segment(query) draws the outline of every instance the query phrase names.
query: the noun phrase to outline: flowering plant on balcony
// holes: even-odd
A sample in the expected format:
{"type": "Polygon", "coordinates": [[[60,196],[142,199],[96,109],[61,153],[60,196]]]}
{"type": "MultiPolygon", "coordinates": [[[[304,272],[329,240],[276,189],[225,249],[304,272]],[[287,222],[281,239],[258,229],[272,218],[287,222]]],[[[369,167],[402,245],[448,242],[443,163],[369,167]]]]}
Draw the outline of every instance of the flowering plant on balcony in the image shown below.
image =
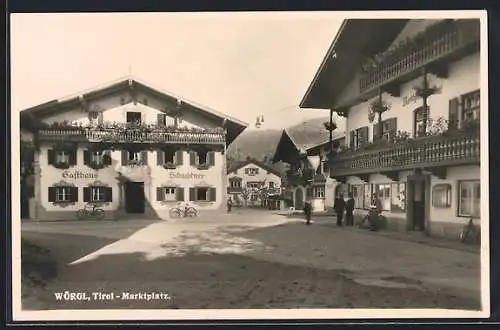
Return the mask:
{"type": "Polygon", "coordinates": [[[369,111],[368,118],[371,124],[375,118],[375,114],[378,114],[380,120],[382,114],[387,111],[391,109],[391,104],[384,100],[380,97],[379,97],[369,103],[369,111]]]}
{"type": "Polygon", "coordinates": [[[337,129],[337,124],[335,122],[329,123],[331,122],[327,121],[323,123],[323,125],[327,131],[333,131],[337,129]]]}

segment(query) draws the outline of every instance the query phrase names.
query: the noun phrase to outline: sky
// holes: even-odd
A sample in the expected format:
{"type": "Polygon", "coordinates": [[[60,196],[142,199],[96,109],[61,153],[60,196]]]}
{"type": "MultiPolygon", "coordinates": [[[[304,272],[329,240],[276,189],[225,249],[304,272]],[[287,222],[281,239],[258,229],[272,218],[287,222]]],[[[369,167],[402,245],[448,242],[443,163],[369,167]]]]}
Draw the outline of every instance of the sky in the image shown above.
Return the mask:
{"type": "Polygon", "coordinates": [[[263,128],[281,128],[315,117],[328,117],[326,110],[300,110],[298,106],[333,40],[342,21],[337,13],[316,12],[282,13],[148,13],[12,14],[11,19],[11,83],[13,112],[95,87],[131,74],[142,81],[249,123],[252,128],[257,116],[264,115],[265,121],[263,128]]]}

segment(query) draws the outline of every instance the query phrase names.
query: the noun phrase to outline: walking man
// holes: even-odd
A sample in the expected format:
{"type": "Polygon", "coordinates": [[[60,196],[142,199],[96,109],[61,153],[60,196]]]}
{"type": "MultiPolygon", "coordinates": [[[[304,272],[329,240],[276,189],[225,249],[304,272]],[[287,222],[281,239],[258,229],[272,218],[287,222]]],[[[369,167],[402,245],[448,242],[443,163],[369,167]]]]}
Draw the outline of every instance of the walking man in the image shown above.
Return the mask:
{"type": "Polygon", "coordinates": [[[346,214],[346,225],[349,226],[353,226],[354,223],[353,212],[355,205],[355,204],[352,193],[349,193],[348,196],[348,201],[347,201],[345,206],[346,214]]]}
{"type": "Polygon", "coordinates": [[[334,209],[337,215],[337,226],[342,226],[343,215],[345,207],[345,203],[342,192],[340,193],[334,202],[334,209]]]}
{"type": "Polygon", "coordinates": [[[306,225],[310,225],[311,223],[312,207],[311,200],[309,199],[307,199],[304,205],[304,207],[303,209],[306,220],[306,225]]]}

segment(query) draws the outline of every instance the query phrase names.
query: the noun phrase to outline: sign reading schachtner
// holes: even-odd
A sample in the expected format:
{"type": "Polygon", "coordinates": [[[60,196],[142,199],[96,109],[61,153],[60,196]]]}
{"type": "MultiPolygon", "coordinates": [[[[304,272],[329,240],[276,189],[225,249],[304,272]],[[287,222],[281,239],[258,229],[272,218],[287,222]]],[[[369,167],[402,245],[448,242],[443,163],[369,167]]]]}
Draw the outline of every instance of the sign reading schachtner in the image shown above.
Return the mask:
{"type": "Polygon", "coordinates": [[[204,179],[205,177],[205,175],[191,172],[186,173],[176,172],[172,172],[168,175],[173,179],[204,179]]]}

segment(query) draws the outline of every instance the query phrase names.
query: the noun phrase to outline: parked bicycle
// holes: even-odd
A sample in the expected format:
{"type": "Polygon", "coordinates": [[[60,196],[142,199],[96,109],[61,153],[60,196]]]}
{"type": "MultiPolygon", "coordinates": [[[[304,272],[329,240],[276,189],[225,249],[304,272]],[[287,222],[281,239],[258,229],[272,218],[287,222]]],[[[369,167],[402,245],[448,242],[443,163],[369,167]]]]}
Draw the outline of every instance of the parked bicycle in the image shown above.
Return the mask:
{"type": "Polygon", "coordinates": [[[464,227],[461,232],[460,231],[459,238],[460,242],[465,243],[479,244],[480,242],[481,236],[480,229],[474,224],[473,219],[474,218],[470,218],[468,222],[464,227]]]}
{"type": "Polygon", "coordinates": [[[96,204],[86,204],[83,208],[77,211],[77,218],[80,219],[93,218],[97,219],[101,219],[104,217],[105,213],[103,209],[99,208],[98,208],[96,204]]]}
{"type": "Polygon", "coordinates": [[[197,217],[198,213],[197,209],[191,206],[178,204],[178,206],[171,208],[169,212],[171,218],[178,218],[193,217],[197,217]]]}

